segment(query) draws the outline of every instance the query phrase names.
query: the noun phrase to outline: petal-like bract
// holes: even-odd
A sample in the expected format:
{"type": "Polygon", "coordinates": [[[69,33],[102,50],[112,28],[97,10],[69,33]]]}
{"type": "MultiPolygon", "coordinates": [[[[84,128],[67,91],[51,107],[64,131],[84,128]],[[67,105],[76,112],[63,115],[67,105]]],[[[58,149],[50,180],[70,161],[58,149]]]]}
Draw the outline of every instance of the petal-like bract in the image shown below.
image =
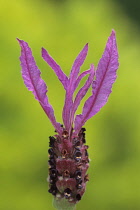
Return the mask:
{"type": "MultiPolygon", "coordinates": [[[[83,72],[79,75],[80,68],[84,62],[87,55],[88,49],[88,44],[86,44],[75,60],[71,70],[69,78],[64,74],[60,67],[49,54],[43,47],[42,49],[42,57],[49,65],[54,71],[64,87],[66,91],[65,101],[62,116],[65,129],[70,133],[74,123],[74,128],[75,132],[79,132],[81,128],[85,123],[88,119],[95,115],[106,103],[111,92],[112,86],[116,79],[116,71],[119,65],[118,62],[118,55],[116,43],[115,31],[113,30],[108,40],[102,57],[99,62],[96,73],[96,79],[93,80],[94,71],[93,70],[93,65],[91,65],[91,69],[83,72]],[[76,116],[74,121],[74,116],[77,109],[82,99],[88,90],[91,84],[92,86],[92,94],[86,101],[83,108],[82,114],[76,116]],[[81,79],[88,74],[90,74],[84,86],[78,92],[75,99],[73,99],[73,95],[81,80],[81,79]]],[[[26,42],[18,40],[21,46],[22,50],[21,57],[20,57],[22,69],[22,74],[25,84],[30,91],[32,91],[36,98],[39,102],[54,126],[59,133],[61,132],[60,124],[56,122],[53,109],[49,103],[46,95],[47,91],[47,87],[43,80],[41,79],[40,75],[40,71],[36,65],[34,58],[33,58],[31,50],[26,42]]]]}
{"type": "Polygon", "coordinates": [[[94,67],[92,64],[91,67],[89,71],[90,71],[89,77],[88,78],[84,85],[79,91],[76,96],[74,101],[71,113],[71,120],[75,119],[74,118],[74,115],[81,101],[87,92],[93,80],[94,74],[94,67]]]}
{"type": "Polygon", "coordinates": [[[42,56],[43,58],[48,64],[55,72],[58,78],[61,82],[63,85],[66,90],[67,88],[68,83],[68,79],[67,77],[63,72],[60,67],[53,59],[49,54],[43,47],[42,49],[42,56]]]}
{"type": "Polygon", "coordinates": [[[32,91],[35,97],[40,103],[43,109],[52,123],[56,130],[60,133],[61,129],[60,124],[56,122],[53,109],[51,105],[49,104],[48,99],[46,95],[47,91],[47,87],[44,81],[41,79],[40,74],[41,74],[39,69],[38,68],[32,55],[31,49],[29,47],[27,43],[22,40],[16,39],[18,40],[21,47],[21,54],[20,58],[22,70],[22,76],[25,84],[29,91],[32,91]]]}
{"type": "Polygon", "coordinates": [[[75,128],[73,129],[78,132],[87,120],[96,114],[106,103],[111,92],[111,90],[112,86],[115,81],[117,76],[116,74],[116,70],[117,70],[119,65],[118,62],[118,54],[117,50],[115,33],[113,30],[110,36],[106,45],[106,47],[102,57],[99,62],[96,73],[96,79],[93,83],[92,87],[93,87],[92,95],[88,98],[84,105],[83,111],[81,115],[77,115],[74,124],[75,124],[75,128]]]}
{"type": "Polygon", "coordinates": [[[71,109],[73,105],[73,93],[74,93],[77,81],[78,74],[80,70],[80,68],[84,62],[85,59],[87,55],[88,49],[88,44],[86,44],[75,60],[71,70],[69,81],[69,83],[66,91],[65,104],[63,110],[63,120],[66,130],[70,131],[72,126],[71,123],[72,119],[70,117],[71,113],[71,109]]]}
{"type": "Polygon", "coordinates": [[[83,77],[84,77],[91,72],[91,70],[87,70],[83,72],[78,76],[78,77],[75,83],[74,91],[75,89],[76,91],[76,89],[78,86],[83,77]]]}

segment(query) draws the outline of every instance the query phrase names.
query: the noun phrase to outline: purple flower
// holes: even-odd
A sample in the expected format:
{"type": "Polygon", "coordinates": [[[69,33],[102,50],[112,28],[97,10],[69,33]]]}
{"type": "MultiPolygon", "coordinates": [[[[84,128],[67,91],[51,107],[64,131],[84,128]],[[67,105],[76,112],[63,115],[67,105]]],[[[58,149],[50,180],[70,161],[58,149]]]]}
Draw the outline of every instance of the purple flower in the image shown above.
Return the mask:
{"type": "Polygon", "coordinates": [[[89,160],[87,151],[88,147],[85,143],[85,129],[83,126],[87,120],[96,114],[106,103],[111,92],[111,88],[117,77],[116,72],[118,68],[118,55],[116,43],[115,32],[113,29],[112,32],[108,39],[103,55],[98,64],[96,72],[93,64],[91,64],[89,70],[85,71],[79,75],[80,68],[84,62],[88,51],[88,44],[86,44],[75,60],[70,73],[69,78],[65,75],[58,64],[53,59],[43,47],[42,52],[42,57],[54,71],[62,84],[66,92],[65,101],[62,115],[63,119],[63,126],[57,122],[54,115],[54,111],[48,100],[47,94],[47,86],[40,76],[40,71],[36,65],[34,58],[33,58],[31,50],[26,42],[18,39],[21,49],[21,56],[20,58],[22,70],[22,76],[25,84],[28,90],[32,91],[36,99],[37,99],[53,125],[57,133],[56,135],[50,136],[49,151],[49,176],[48,180],[50,184],[49,192],[53,194],[58,201],[64,198],[70,203],[75,203],[80,200],[85,191],[85,187],[88,180],[87,170],[89,166],[89,160]],[[82,113],[79,115],[75,115],[78,106],[90,87],[92,87],[92,94],[85,102],[82,113]],[[82,78],[89,75],[83,87],[80,89],[75,98],[74,97],[74,93],[78,86],[82,78]]]}

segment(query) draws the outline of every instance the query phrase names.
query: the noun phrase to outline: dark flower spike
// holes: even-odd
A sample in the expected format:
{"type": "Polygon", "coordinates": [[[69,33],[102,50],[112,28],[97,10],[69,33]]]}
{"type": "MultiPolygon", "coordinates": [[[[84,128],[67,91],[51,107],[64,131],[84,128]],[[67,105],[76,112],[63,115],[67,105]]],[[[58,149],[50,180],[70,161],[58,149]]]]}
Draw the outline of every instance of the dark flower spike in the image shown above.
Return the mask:
{"type": "Polygon", "coordinates": [[[22,76],[25,84],[28,90],[32,91],[35,97],[39,102],[45,112],[53,125],[55,129],[56,133],[54,136],[50,136],[49,149],[48,151],[49,155],[49,178],[48,178],[50,190],[49,191],[54,196],[55,200],[54,205],[59,209],[72,209],[75,204],[80,201],[85,191],[87,181],[89,181],[87,170],[89,166],[89,160],[87,151],[88,147],[85,143],[86,141],[85,133],[86,129],[82,127],[88,119],[95,115],[106,103],[111,92],[112,86],[116,79],[116,71],[118,67],[118,54],[117,50],[115,33],[113,29],[112,32],[108,40],[102,57],[99,62],[96,72],[94,70],[94,66],[92,63],[89,70],[82,72],[79,76],[80,69],[87,55],[88,49],[88,43],[85,46],[77,57],[73,64],[69,78],[65,75],[58,64],[53,59],[43,47],[42,50],[42,57],[52,68],[66,91],[65,102],[62,115],[63,119],[63,126],[56,121],[52,106],[49,104],[47,94],[47,86],[40,76],[40,71],[36,65],[34,58],[33,58],[31,50],[26,42],[18,39],[21,49],[21,56],[20,58],[22,70],[22,76]],[[83,108],[82,114],[75,116],[75,113],[81,101],[86,94],[90,87],[92,87],[92,94],[86,101],[83,108]],[[82,78],[88,74],[88,77],[83,86],[78,92],[74,99],[74,93],[78,86],[82,78]]]}

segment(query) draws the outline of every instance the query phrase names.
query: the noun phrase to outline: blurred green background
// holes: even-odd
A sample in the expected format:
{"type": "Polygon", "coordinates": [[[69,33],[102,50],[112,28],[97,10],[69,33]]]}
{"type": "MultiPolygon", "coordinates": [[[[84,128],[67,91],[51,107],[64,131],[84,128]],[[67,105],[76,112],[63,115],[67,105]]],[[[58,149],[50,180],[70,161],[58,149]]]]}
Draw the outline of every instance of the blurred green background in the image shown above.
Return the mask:
{"type": "Polygon", "coordinates": [[[48,158],[48,136],[54,135],[54,129],[38,103],[30,92],[25,87],[21,78],[19,58],[20,50],[16,37],[27,41],[32,49],[38,66],[41,70],[43,79],[47,82],[49,99],[55,110],[55,115],[60,123],[64,97],[64,90],[51,69],[47,65],[41,57],[41,47],[45,47],[68,75],[75,58],[84,45],[89,41],[89,53],[85,63],[82,68],[83,71],[89,68],[90,63],[97,65],[98,61],[102,54],[108,37],[111,33],[111,29],[114,28],[117,34],[117,40],[120,58],[120,66],[116,83],[113,87],[113,91],[106,106],[95,116],[86,123],[87,135],[87,142],[90,146],[89,151],[91,160],[89,169],[90,181],[87,185],[87,190],[81,202],[77,204],[77,210],[140,210],[140,134],[139,130],[140,122],[140,46],[140,17],[139,13],[140,3],[137,1],[118,1],[100,0],[96,1],[72,0],[0,0],[0,210],[53,210],[52,201],[52,196],[48,192],[48,184],[46,180],[48,172],[48,168],[47,164],[48,158]]]}

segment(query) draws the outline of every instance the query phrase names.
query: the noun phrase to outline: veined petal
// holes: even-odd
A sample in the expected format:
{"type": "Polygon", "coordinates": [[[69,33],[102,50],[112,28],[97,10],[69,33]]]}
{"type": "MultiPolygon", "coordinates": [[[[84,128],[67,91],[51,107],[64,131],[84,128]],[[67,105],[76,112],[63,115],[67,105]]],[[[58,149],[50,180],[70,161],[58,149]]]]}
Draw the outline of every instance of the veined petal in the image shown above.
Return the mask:
{"type": "Polygon", "coordinates": [[[73,121],[74,115],[81,101],[87,92],[89,88],[93,81],[94,73],[94,67],[92,64],[89,71],[90,71],[90,72],[89,76],[83,87],[81,88],[77,94],[75,99],[74,102],[72,109],[71,116],[72,123],[73,121]]]}
{"type": "Polygon", "coordinates": [[[86,75],[90,73],[91,70],[87,70],[83,72],[78,76],[78,77],[75,83],[74,89],[75,91],[78,86],[82,78],[86,76],[86,75]]]}
{"type": "Polygon", "coordinates": [[[63,110],[63,120],[65,127],[67,131],[71,130],[71,121],[70,117],[71,113],[71,109],[73,105],[73,95],[75,88],[78,74],[80,70],[80,68],[82,65],[87,55],[88,49],[88,44],[86,44],[75,60],[73,65],[72,68],[70,75],[68,86],[66,92],[65,102],[63,110]]]}
{"type": "Polygon", "coordinates": [[[48,99],[46,95],[47,91],[47,87],[45,83],[41,78],[40,75],[41,73],[36,64],[30,48],[29,47],[27,43],[22,40],[17,39],[21,47],[21,54],[20,58],[22,70],[22,76],[25,84],[29,91],[32,91],[35,97],[39,102],[45,112],[55,128],[59,133],[61,133],[61,129],[60,124],[56,122],[53,109],[51,105],[49,104],[48,99]]]}
{"type": "Polygon", "coordinates": [[[56,74],[58,78],[61,82],[63,85],[66,91],[67,88],[68,80],[67,76],[63,73],[63,72],[60,67],[53,59],[49,54],[43,47],[42,49],[42,56],[43,58],[54,71],[56,74]]]}
{"type": "Polygon", "coordinates": [[[70,77],[70,82],[71,90],[73,90],[75,83],[77,79],[78,73],[79,75],[80,68],[84,62],[85,59],[87,55],[88,49],[88,43],[87,43],[79,54],[75,60],[71,70],[70,77]]]}
{"type": "Polygon", "coordinates": [[[116,74],[116,70],[117,70],[119,65],[118,60],[118,53],[116,43],[115,31],[113,30],[109,38],[108,39],[105,50],[102,57],[99,62],[96,73],[96,79],[93,83],[93,87],[92,96],[90,96],[87,100],[84,105],[83,111],[81,115],[77,115],[75,121],[75,130],[77,133],[86,121],[97,113],[106,103],[111,92],[111,90],[112,86],[115,81],[117,76],[116,74]]]}

